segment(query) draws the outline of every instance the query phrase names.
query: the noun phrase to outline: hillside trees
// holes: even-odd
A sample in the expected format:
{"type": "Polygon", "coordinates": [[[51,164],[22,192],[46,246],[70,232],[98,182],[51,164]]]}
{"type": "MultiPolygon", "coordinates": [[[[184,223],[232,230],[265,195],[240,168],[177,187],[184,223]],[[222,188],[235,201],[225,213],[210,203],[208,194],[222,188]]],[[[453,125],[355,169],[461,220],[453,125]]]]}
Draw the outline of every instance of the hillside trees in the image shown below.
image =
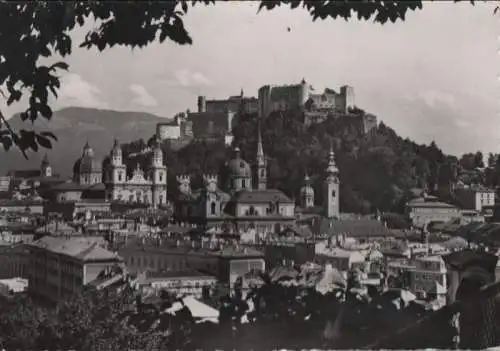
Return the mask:
{"type": "MultiPolygon", "coordinates": [[[[64,58],[72,53],[74,45],[71,35],[71,30],[89,23],[95,24],[78,46],[89,49],[96,47],[100,52],[118,45],[123,45],[133,48],[142,48],[156,41],[163,42],[167,39],[181,45],[191,44],[193,40],[184,25],[184,20],[189,8],[198,4],[212,5],[217,2],[212,0],[171,1],[114,2],[108,1],[88,2],[42,1],[21,3],[4,1],[0,1],[0,81],[1,93],[9,106],[20,101],[25,95],[30,106],[20,115],[24,121],[34,121],[40,117],[50,120],[53,114],[49,101],[49,94],[56,98],[60,85],[59,73],[69,68],[66,62],[47,59],[58,56],[64,58]]],[[[260,2],[259,10],[271,10],[282,5],[289,5],[293,10],[301,6],[306,9],[314,20],[343,18],[347,20],[354,17],[360,20],[371,20],[383,24],[388,21],[405,20],[407,12],[423,8],[423,1],[418,0],[401,2],[376,0],[368,2],[353,0],[338,2],[326,1],[264,0],[260,2]]],[[[40,147],[51,148],[55,135],[49,131],[38,132],[28,129],[14,130],[0,110],[0,141],[6,150],[16,145],[26,158],[26,151],[30,149],[36,152],[40,147]]]]}
{"type": "MultiPolygon", "coordinates": [[[[329,119],[322,123],[307,127],[301,122],[300,115],[290,112],[272,114],[261,123],[263,145],[268,161],[268,187],[282,190],[290,197],[298,201],[306,172],[311,178],[315,191],[316,204],[321,204],[323,199],[322,189],[330,146],[334,149],[337,165],[340,171],[340,199],[342,212],[372,213],[376,210],[402,212],[404,203],[410,198],[412,188],[431,189],[437,181],[448,184],[456,179],[453,157],[445,156],[435,143],[428,146],[420,145],[400,137],[389,127],[381,123],[378,128],[365,135],[344,120],[350,116],[329,119]]],[[[216,173],[220,175],[219,184],[223,189],[225,183],[224,164],[232,158],[232,148],[225,146],[222,142],[216,143],[195,142],[180,150],[175,151],[164,145],[169,171],[169,193],[174,195],[178,187],[176,176],[182,174],[192,174],[192,189],[202,186],[202,175],[208,173],[216,173]]],[[[233,129],[234,145],[241,149],[242,157],[251,164],[255,161],[258,122],[255,116],[238,115],[233,129]]],[[[127,162],[133,165],[138,162],[147,166],[148,155],[137,155],[127,162]]],[[[124,145],[124,150],[129,150],[132,143],[124,145]]],[[[124,159],[128,159],[125,152],[124,159]]]]}

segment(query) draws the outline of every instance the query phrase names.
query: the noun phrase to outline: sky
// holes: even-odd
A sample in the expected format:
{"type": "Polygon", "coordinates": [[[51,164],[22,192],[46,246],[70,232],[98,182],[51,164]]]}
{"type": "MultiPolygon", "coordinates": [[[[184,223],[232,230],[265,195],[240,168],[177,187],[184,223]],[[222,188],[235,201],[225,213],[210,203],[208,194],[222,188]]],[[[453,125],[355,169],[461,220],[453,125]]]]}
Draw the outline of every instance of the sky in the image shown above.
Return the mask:
{"type": "MultiPolygon", "coordinates": [[[[164,117],[170,117],[187,109],[196,110],[198,94],[209,98],[223,98],[239,94],[242,88],[246,96],[256,96],[259,86],[270,84],[294,84],[305,78],[318,92],[326,87],[337,89],[342,85],[354,86],[357,106],[375,115],[402,135],[421,143],[436,142],[445,152],[457,155],[469,151],[500,152],[500,15],[493,15],[494,3],[479,4],[425,3],[422,10],[408,13],[406,21],[382,25],[371,22],[336,20],[313,21],[305,10],[283,7],[257,14],[257,3],[218,3],[214,6],[197,6],[189,10],[184,22],[193,39],[193,45],[182,46],[169,42],[153,44],[144,49],[114,48],[101,53],[94,49],[75,49],[67,61],[70,66],[69,72],[64,74],[59,99],[52,104],[55,109],[70,106],[77,106],[148,112],[164,117]]],[[[0,109],[10,115],[21,110],[19,105],[7,108],[0,104],[0,109]]],[[[73,32],[74,41],[82,41],[84,31],[73,32]]]]}

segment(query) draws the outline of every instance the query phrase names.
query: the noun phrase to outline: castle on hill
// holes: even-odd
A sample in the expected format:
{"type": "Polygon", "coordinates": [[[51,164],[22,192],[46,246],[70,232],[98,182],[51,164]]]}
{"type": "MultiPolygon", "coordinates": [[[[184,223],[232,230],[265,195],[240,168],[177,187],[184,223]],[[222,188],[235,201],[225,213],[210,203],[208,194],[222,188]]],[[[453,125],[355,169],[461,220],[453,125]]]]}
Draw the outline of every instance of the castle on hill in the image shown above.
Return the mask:
{"type": "MultiPolygon", "coordinates": [[[[248,114],[254,114],[261,118],[267,118],[271,113],[279,111],[291,111],[297,114],[305,125],[320,123],[330,118],[343,118],[345,122],[354,125],[362,134],[366,134],[377,126],[377,117],[371,114],[367,114],[356,108],[354,89],[346,85],[342,86],[338,92],[327,87],[322,93],[316,93],[310,84],[303,79],[299,84],[285,85],[265,85],[258,89],[258,98],[245,96],[243,91],[238,95],[232,96],[226,99],[208,99],[204,96],[198,96],[198,112],[187,111],[184,124],[189,126],[189,135],[185,133],[184,138],[192,137],[209,141],[224,140],[227,145],[233,143],[232,130],[235,123],[234,119],[237,114],[242,111],[248,114]]],[[[159,134],[162,140],[174,132],[166,131],[175,127],[161,125],[159,134]]],[[[180,131],[182,127],[176,127],[180,131]]],[[[183,139],[183,136],[175,137],[183,139]]],[[[179,133],[176,128],[175,133],[179,133]]]]}

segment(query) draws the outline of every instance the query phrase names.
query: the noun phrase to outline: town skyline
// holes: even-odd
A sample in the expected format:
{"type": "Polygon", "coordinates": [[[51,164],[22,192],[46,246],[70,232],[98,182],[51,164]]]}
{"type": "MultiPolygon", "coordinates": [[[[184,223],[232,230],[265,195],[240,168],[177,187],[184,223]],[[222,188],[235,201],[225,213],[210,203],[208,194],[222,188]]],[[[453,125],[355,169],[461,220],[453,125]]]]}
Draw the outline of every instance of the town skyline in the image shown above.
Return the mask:
{"type": "MultiPolygon", "coordinates": [[[[409,13],[405,22],[382,25],[354,20],[348,21],[312,21],[306,11],[291,11],[286,7],[256,15],[257,6],[251,4],[203,6],[193,8],[185,22],[195,42],[191,46],[181,47],[171,43],[161,44],[155,43],[143,50],[131,50],[127,48],[114,48],[100,54],[94,50],[76,49],[67,60],[71,69],[63,77],[60,98],[52,104],[55,109],[71,106],[111,109],[121,111],[144,111],[163,117],[170,117],[187,109],[196,110],[196,96],[203,95],[210,99],[238,95],[242,88],[247,96],[256,96],[258,87],[268,84],[294,84],[305,78],[318,92],[327,87],[336,89],[345,84],[355,87],[357,105],[376,116],[404,137],[409,137],[419,143],[428,143],[433,140],[447,153],[458,155],[472,151],[496,152],[500,129],[491,125],[497,115],[497,36],[493,29],[498,20],[489,4],[429,4],[422,10],[409,13]],[[450,30],[438,32],[444,26],[450,30]]],[[[7,108],[2,103],[1,110],[8,116],[22,109],[20,104],[7,108]]],[[[74,36],[76,43],[83,39],[83,31],[77,31],[74,36]]]]}

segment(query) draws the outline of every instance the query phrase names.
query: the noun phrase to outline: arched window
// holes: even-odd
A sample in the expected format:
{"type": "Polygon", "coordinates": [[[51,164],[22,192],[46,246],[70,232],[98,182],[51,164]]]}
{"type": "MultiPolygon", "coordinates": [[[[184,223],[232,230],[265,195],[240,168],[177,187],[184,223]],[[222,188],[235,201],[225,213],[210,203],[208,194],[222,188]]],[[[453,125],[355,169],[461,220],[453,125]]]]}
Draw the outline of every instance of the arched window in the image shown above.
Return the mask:
{"type": "Polygon", "coordinates": [[[216,204],[217,203],[213,202],[211,204],[211,215],[215,215],[216,213],[216,204]]]}
{"type": "Polygon", "coordinates": [[[123,173],[121,172],[119,172],[118,177],[118,181],[122,182],[120,181],[122,181],[123,173]]]}
{"type": "Polygon", "coordinates": [[[336,194],[335,190],[332,190],[331,196],[334,197],[336,196],[336,194]]]}
{"type": "Polygon", "coordinates": [[[159,176],[159,181],[162,182],[163,180],[163,173],[160,173],[159,176]]]}

